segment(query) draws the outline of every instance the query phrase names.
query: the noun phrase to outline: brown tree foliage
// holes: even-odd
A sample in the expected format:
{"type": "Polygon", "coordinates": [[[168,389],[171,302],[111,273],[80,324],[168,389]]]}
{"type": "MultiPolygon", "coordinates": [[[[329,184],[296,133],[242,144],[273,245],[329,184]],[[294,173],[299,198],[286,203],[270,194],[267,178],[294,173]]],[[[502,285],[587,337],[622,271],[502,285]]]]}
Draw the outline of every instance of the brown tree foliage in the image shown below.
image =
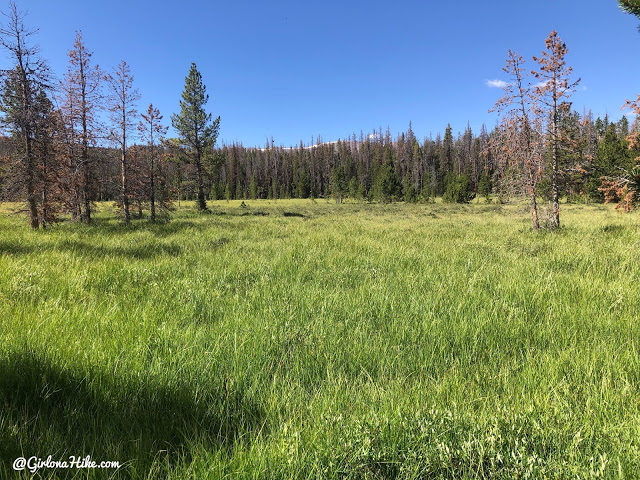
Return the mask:
{"type": "MultiPolygon", "coordinates": [[[[163,117],[158,109],[153,107],[151,103],[147,110],[146,114],[141,114],[142,119],[138,126],[138,130],[142,139],[146,142],[147,146],[146,153],[146,177],[149,182],[149,197],[151,221],[156,221],[156,201],[157,197],[158,181],[161,177],[158,170],[161,152],[159,151],[158,144],[167,133],[168,127],[162,125],[162,121],[163,117]]],[[[162,208],[167,206],[166,199],[161,204],[162,208]]]]}
{"type": "Polygon", "coordinates": [[[39,46],[30,44],[30,40],[38,31],[26,29],[24,23],[25,13],[19,11],[14,3],[10,1],[9,12],[4,14],[7,20],[0,28],[0,45],[8,52],[13,64],[12,68],[4,71],[4,90],[0,107],[5,115],[2,121],[14,138],[14,149],[10,173],[11,180],[14,188],[22,192],[26,201],[31,227],[37,229],[40,225],[40,214],[38,210],[38,166],[35,140],[39,116],[37,99],[40,92],[49,90],[50,74],[48,65],[39,55],[39,46]]]}
{"type": "Polygon", "coordinates": [[[91,202],[94,179],[94,164],[95,160],[92,149],[97,145],[101,130],[99,119],[102,100],[101,83],[102,73],[98,65],[93,66],[91,62],[92,53],[86,49],[81,31],[77,31],[73,48],[68,52],[69,60],[68,69],[60,86],[60,102],[62,114],[66,128],[65,141],[69,172],[67,179],[67,191],[68,207],[74,217],[86,223],[91,222],[91,202]]]}
{"type": "Polygon", "coordinates": [[[539,114],[548,118],[548,130],[552,159],[552,170],[551,183],[553,208],[552,219],[552,226],[556,228],[560,226],[559,209],[559,163],[560,151],[565,137],[561,125],[561,115],[570,112],[571,105],[567,100],[581,79],[570,82],[569,78],[573,71],[572,67],[567,65],[565,59],[568,49],[554,29],[545,41],[546,48],[539,57],[533,56],[533,60],[539,64],[539,69],[531,72],[540,83],[534,87],[534,93],[539,114]]]}
{"type": "Polygon", "coordinates": [[[134,78],[126,61],[122,61],[119,65],[114,68],[112,73],[105,76],[109,91],[109,109],[112,126],[109,133],[109,139],[120,149],[121,169],[121,205],[126,223],[130,222],[130,195],[128,181],[129,169],[127,153],[128,144],[135,128],[138,114],[136,106],[141,94],[132,86],[134,78]]]}
{"type": "Polygon", "coordinates": [[[493,110],[499,111],[502,115],[502,119],[500,127],[500,151],[503,162],[503,168],[515,167],[516,171],[524,172],[521,183],[530,199],[532,221],[534,230],[539,230],[539,221],[537,203],[537,186],[542,174],[543,168],[541,149],[534,134],[533,126],[540,124],[534,118],[533,123],[531,117],[534,98],[524,68],[525,61],[518,53],[509,50],[506,65],[503,69],[510,77],[512,81],[503,86],[504,94],[496,103],[493,110]]]}

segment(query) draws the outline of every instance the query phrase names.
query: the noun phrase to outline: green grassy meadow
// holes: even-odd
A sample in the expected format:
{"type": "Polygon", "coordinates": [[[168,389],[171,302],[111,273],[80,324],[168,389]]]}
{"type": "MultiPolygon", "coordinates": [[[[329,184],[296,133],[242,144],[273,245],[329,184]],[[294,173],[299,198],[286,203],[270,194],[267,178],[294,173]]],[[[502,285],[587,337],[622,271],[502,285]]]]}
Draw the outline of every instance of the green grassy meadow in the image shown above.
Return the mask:
{"type": "Polygon", "coordinates": [[[621,215],[608,205],[562,205],[560,231],[532,233],[528,213],[519,206],[483,205],[334,204],[321,200],[276,201],[212,202],[210,214],[197,214],[191,205],[177,209],[169,223],[153,225],[144,219],[123,226],[106,203],[91,226],[64,223],[33,233],[20,215],[0,214],[0,478],[32,478],[30,472],[13,472],[12,461],[19,456],[65,459],[72,455],[121,462],[120,470],[42,469],[35,478],[169,478],[290,479],[640,478],[640,218],[637,213],[621,215]]]}

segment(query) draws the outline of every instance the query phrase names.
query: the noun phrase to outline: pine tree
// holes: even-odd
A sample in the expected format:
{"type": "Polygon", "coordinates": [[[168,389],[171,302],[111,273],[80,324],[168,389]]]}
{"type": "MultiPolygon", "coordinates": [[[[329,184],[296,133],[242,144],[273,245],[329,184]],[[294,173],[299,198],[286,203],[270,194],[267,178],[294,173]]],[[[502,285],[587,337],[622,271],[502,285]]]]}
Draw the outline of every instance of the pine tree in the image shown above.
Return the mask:
{"type": "Polygon", "coordinates": [[[256,180],[254,176],[252,176],[251,179],[249,190],[250,199],[252,200],[256,200],[257,198],[257,187],[256,180]]]}
{"type": "Polygon", "coordinates": [[[129,223],[130,219],[129,190],[128,180],[129,170],[127,151],[130,136],[136,125],[135,121],[138,114],[136,107],[137,102],[140,98],[140,94],[133,87],[134,78],[126,61],[122,61],[119,65],[113,69],[113,73],[105,77],[110,91],[109,108],[112,123],[114,127],[110,132],[109,138],[120,148],[121,170],[121,199],[125,223],[129,223]]]}
{"type": "Polygon", "coordinates": [[[632,14],[640,18],[640,0],[618,0],[621,9],[627,13],[632,14]]]}
{"type": "Polygon", "coordinates": [[[91,219],[91,189],[93,169],[93,160],[90,155],[90,147],[96,147],[98,132],[101,128],[99,121],[102,100],[101,83],[103,76],[99,67],[91,64],[92,52],[86,50],[82,36],[82,31],[77,31],[73,48],[69,53],[69,65],[63,81],[60,85],[61,94],[59,99],[66,128],[66,143],[68,151],[69,161],[68,203],[74,218],[78,218],[85,223],[89,223],[91,219]]]}
{"type": "Polygon", "coordinates": [[[219,132],[220,116],[212,121],[212,114],[205,112],[204,107],[208,103],[209,96],[206,92],[206,88],[202,81],[202,76],[193,62],[188,75],[185,80],[185,86],[180,103],[180,113],[172,115],[171,120],[173,126],[178,133],[182,144],[195,165],[197,172],[197,186],[198,206],[199,210],[207,210],[204,185],[204,166],[203,162],[205,155],[209,154],[215,143],[219,132]]]}
{"type": "Polygon", "coordinates": [[[142,119],[138,125],[138,129],[143,140],[147,142],[149,189],[150,211],[150,218],[152,222],[156,220],[156,196],[158,171],[158,163],[159,153],[157,147],[158,140],[167,133],[168,127],[162,125],[162,121],[163,117],[158,109],[153,107],[150,103],[146,114],[141,114],[142,119]]]}
{"type": "Polygon", "coordinates": [[[37,117],[34,134],[34,145],[37,173],[36,171],[37,190],[40,201],[40,224],[44,229],[51,223],[57,220],[57,216],[61,212],[64,201],[62,183],[65,171],[60,153],[61,143],[60,138],[63,127],[60,116],[54,109],[53,104],[44,90],[40,90],[35,98],[34,107],[37,117]]]}
{"type": "Polygon", "coordinates": [[[546,49],[542,52],[540,57],[533,57],[534,61],[538,62],[540,69],[531,73],[542,83],[534,88],[534,93],[539,104],[541,114],[546,115],[550,120],[549,133],[551,145],[552,173],[551,181],[553,209],[552,216],[552,225],[555,229],[560,226],[559,207],[559,174],[560,150],[565,133],[561,127],[561,115],[569,110],[571,105],[567,99],[581,80],[568,82],[573,69],[566,65],[565,59],[568,49],[565,43],[561,40],[556,31],[552,31],[545,41],[546,49]]]}
{"type": "MultiPolygon", "coordinates": [[[[454,150],[452,130],[451,126],[448,124],[445,130],[444,138],[442,142],[442,146],[440,166],[440,175],[443,180],[448,173],[453,171],[454,167],[453,162],[454,150]]],[[[444,184],[443,187],[447,187],[444,184]]]]}
{"type": "Polygon", "coordinates": [[[25,13],[19,12],[12,0],[9,4],[10,12],[5,14],[9,23],[0,27],[0,45],[7,50],[14,64],[12,68],[4,72],[5,76],[0,109],[4,114],[2,122],[19,144],[14,164],[14,184],[22,190],[26,198],[31,227],[35,229],[39,228],[38,203],[36,196],[37,172],[34,139],[38,117],[36,105],[38,92],[49,89],[50,75],[48,65],[39,55],[39,48],[28,44],[29,37],[38,32],[27,30],[23,23],[25,13]]]}
{"type": "MultiPolygon", "coordinates": [[[[587,184],[587,190],[591,197],[601,200],[607,200],[603,194],[603,190],[600,189],[603,178],[616,178],[623,171],[629,170],[633,165],[630,164],[629,158],[628,143],[626,139],[620,139],[617,133],[615,123],[610,123],[606,129],[603,137],[598,145],[597,151],[587,184]]],[[[618,200],[609,193],[609,201],[613,201],[618,200]]]]}
{"type": "Polygon", "coordinates": [[[337,204],[341,204],[345,186],[344,185],[344,172],[342,166],[337,166],[332,169],[331,182],[331,192],[334,199],[337,204]]]}
{"type": "Polygon", "coordinates": [[[385,154],[385,159],[383,164],[378,169],[375,180],[374,191],[374,198],[383,203],[388,203],[395,200],[400,196],[402,188],[400,181],[396,173],[391,153],[388,150],[385,154]]]}
{"type": "MultiPolygon", "coordinates": [[[[513,165],[524,171],[524,185],[530,200],[530,205],[533,227],[535,231],[539,230],[539,221],[537,205],[537,188],[543,167],[542,157],[534,142],[533,127],[530,117],[533,109],[531,103],[532,99],[530,86],[524,71],[524,59],[516,52],[509,50],[506,66],[502,70],[511,76],[511,80],[503,89],[506,94],[496,102],[494,109],[503,113],[501,128],[502,138],[502,150],[506,158],[506,165],[513,165]]],[[[484,197],[488,197],[487,191],[484,197]]],[[[486,184],[483,188],[487,188],[486,184]]]]}
{"type": "Polygon", "coordinates": [[[417,192],[412,182],[409,174],[407,174],[404,179],[403,186],[403,191],[404,201],[408,203],[415,203],[417,200],[417,192]]]}

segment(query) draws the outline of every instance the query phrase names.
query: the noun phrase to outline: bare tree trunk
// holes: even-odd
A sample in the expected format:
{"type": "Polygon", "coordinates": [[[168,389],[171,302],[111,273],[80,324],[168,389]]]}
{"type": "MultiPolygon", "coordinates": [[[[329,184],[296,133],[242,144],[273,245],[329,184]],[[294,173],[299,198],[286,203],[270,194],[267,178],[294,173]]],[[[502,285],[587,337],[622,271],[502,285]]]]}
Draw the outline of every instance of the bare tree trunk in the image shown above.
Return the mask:
{"type": "MultiPolygon", "coordinates": [[[[123,147],[121,153],[121,174],[122,200],[124,215],[124,219],[125,223],[130,223],[130,214],[129,201],[127,187],[127,172],[126,153],[123,147]]],[[[124,146],[124,139],[123,144],[124,146]]]]}
{"type": "MultiPolygon", "coordinates": [[[[30,220],[30,224],[33,229],[39,229],[39,223],[35,189],[34,167],[33,156],[33,152],[30,129],[26,128],[24,132],[25,139],[26,169],[26,177],[27,202],[29,210],[30,220]]],[[[24,77],[23,92],[24,98],[23,103],[25,111],[29,111],[30,106],[27,103],[27,99],[30,94],[28,90],[26,77],[24,77]]]]}
{"type": "MultiPolygon", "coordinates": [[[[552,198],[553,210],[552,223],[554,228],[558,228],[560,225],[559,212],[559,199],[558,176],[558,116],[557,95],[554,90],[553,107],[553,121],[552,130],[553,152],[552,179],[552,198]]],[[[554,84],[556,81],[555,76],[554,78],[554,84]]]]}
{"type": "Polygon", "coordinates": [[[201,157],[201,152],[197,150],[196,155],[197,155],[196,160],[197,173],[198,193],[198,206],[199,210],[203,211],[207,209],[206,201],[204,192],[203,179],[203,175],[201,157]]]}
{"type": "Polygon", "coordinates": [[[71,200],[72,202],[72,218],[74,221],[82,219],[82,213],[81,209],[79,189],[76,183],[75,179],[76,175],[74,173],[73,178],[72,192],[73,196],[71,200]]]}
{"type": "Polygon", "coordinates": [[[47,168],[47,158],[45,153],[42,160],[43,173],[43,177],[44,181],[42,187],[42,211],[41,222],[42,228],[46,228],[47,224],[47,220],[49,216],[48,202],[47,193],[48,173],[47,168]]]}
{"type": "MultiPolygon", "coordinates": [[[[39,229],[39,223],[37,206],[36,197],[34,190],[34,181],[30,157],[30,153],[28,153],[28,161],[29,165],[27,173],[27,202],[29,210],[30,220],[30,224],[33,229],[39,229]]],[[[28,148],[28,152],[31,150],[28,148]]]]}
{"type": "Polygon", "coordinates": [[[532,182],[531,187],[531,191],[530,195],[531,201],[531,210],[532,220],[534,231],[539,231],[539,221],[537,207],[537,203],[535,183],[532,182]]]}
{"type": "Polygon", "coordinates": [[[82,123],[82,153],[81,160],[83,171],[83,192],[84,214],[81,218],[87,224],[91,222],[90,190],[89,185],[89,169],[88,146],[88,133],[87,118],[86,95],[86,84],[84,68],[84,62],[80,62],[79,66],[80,70],[81,86],[81,101],[82,123]]]}
{"type": "Polygon", "coordinates": [[[88,162],[83,160],[83,178],[82,195],[82,199],[84,210],[84,212],[79,204],[77,209],[80,211],[80,215],[81,221],[87,224],[91,222],[90,192],[89,183],[89,169],[88,162]]]}
{"type": "Polygon", "coordinates": [[[551,200],[553,203],[553,216],[551,220],[553,224],[553,228],[558,228],[560,225],[560,206],[558,188],[558,95],[556,91],[557,79],[554,71],[553,82],[553,122],[551,134],[551,139],[553,142],[553,169],[551,177],[551,200]]]}
{"type": "Polygon", "coordinates": [[[155,222],[156,217],[155,200],[155,166],[153,156],[153,151],[152,154],[151,164],[150,187],[150,208],[151,222],[155,222]]]}

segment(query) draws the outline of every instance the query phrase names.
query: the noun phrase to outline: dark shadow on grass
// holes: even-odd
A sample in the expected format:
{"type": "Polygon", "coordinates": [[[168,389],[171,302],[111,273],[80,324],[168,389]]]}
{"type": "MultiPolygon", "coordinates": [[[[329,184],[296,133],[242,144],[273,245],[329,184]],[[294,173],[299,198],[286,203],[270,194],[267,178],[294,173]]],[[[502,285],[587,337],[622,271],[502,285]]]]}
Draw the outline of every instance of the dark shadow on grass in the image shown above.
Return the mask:
{"type": "Polygon", "coordinates": [[[159,256],[166,255],[174,257],[179,256],[182,252],[182,247],[172,243],[147,242],[134,245],[121,246],[117,245],[111,246],[98,243],[94,244],[73,239],[65,239],[58,242],[47,241],[37,245],[14,243],[0,240],[0,256],[5,255],[17,256],[50,251],[58,251],[88,258],[121,257],[137,260],[151,259],[159,256]]]}
{"type": "MultiPolygon", "coordinates": [[[[84,375],[60,366],[38,354],[22,351],[0,357],[0,419],[4,424],[0,430],[0,477],[10,471],[12,459],[35,455],[45,458],[50,454],[56,459],[67,459],[69,455],[90,455],[95,460],[117,460],[126,465],[120,472],[123,478],[144,477],[152,468],[170,470],[175,464],[192,460],[189,444],[195,442],[209,448],[218,448],[228,453],[238,442],[251,442],[259,433],[264,434],[265,413],[261,406],[236,387],[230,386],[222,379],[218,385],[209,385],[197,391],[172,379],[171,388],[149,378],[115,378],[103,371],[84,375]]],[[[78,473],[69,471],[57,474],[78,473]]]]}
{"type": "Polygon", "coordinates": [[[238,215],[239,216],[268,216],[269,214],[268,212],[260,211],[255,211],[251,212],[244,212],[238,215]]]}
{"type": "Polygon", "coordinates": [[[162,222],[154,223],[144,219],[140,220],[133,220],[129,225],[122,222],[118,222],[108,218],[95,218],[86,228],[88,233],[105,234],[120,234],[128,232],[147,231],[158,237],[164,237],[180,233],[185,230],[190,230],[201,231],[208,226],[200,222],[194,222],[191,218],[180,219],[176,219],[169,222],[162,222]]]}
{"type": "Polygon", "coordinates": [[[66,252],[73,252],[73,254],[92,258],[109,257],[124,257],[136,260],[152,259],[158,256],[167,255],[174,257],[180,255],[182,248],[178,245],[153,242],[134,245],[122,246],[110,246],[99,244],[91,244],[76,240],[72,240],[66,239],[59,243],[56,248],[61,251],[66,252]]]}
{"type": "Polygon", "coordinates": [[[0,240],[0,256],[4,254],[11,255],[20,255],[32,253],[34,250],[32,246],[10,242],[4,240],[0,240]]]}
{"type": "Polygon", "coordinates": [[[624,225],[614,224],[609,224],[600,228],[600,232],[604,234],[612,235],[616,236],[624,232],[625,231],[625,227],[624,225]]]}

